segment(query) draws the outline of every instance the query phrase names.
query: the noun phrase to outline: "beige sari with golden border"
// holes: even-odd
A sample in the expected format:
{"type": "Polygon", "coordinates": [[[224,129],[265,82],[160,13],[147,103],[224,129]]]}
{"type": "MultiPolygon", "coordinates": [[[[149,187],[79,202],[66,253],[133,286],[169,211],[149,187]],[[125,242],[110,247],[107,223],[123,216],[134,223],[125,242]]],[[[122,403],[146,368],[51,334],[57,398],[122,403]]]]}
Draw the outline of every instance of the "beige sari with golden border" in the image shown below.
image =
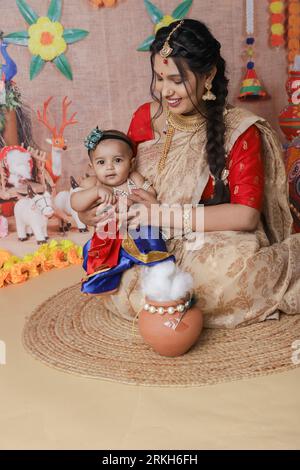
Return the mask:
{"type": "MultiPolygon", "coordinates": [[[[204,234],[204,243],[199,249],[187,249],[184,240],[171,238],[167,243],[168,250],[175,255],[177,263],[182,269],[191,273],[194,279],[194,292],[196,300],[203,313],[206,327],[224,327],[231,328],[264,320],[281,312],[288,314],[300,314],[300,234],[292,234],[292,220],[288,204],[288,189],[282,156],[281,145],[276,134],[264,119],[240,108],[229,108],[225,116],[226,129],[225,144],[227,156],[240,135],[254,123],[262,136],[265,173],[265,194],[261,220],[255,232],[226,231],[208,232],[204,234]]],[[[163,149],[163,141],[153,140],[140,144],[137,158],[139,171],[152,182],[161,203],[176,204],[194,204],[199,202],[209,177],[209,171],[205,153],[206,133],[204,125],[195,133],[176,129],[163,171],[159,173],[157,168],[163,149]]],[[[144,300],[140,281],[141,267],[135,266],[124,273],[118,292],[103,299],[107,308],[116,314],[129,320],[133,318],[142,307],[144,300]]]]}

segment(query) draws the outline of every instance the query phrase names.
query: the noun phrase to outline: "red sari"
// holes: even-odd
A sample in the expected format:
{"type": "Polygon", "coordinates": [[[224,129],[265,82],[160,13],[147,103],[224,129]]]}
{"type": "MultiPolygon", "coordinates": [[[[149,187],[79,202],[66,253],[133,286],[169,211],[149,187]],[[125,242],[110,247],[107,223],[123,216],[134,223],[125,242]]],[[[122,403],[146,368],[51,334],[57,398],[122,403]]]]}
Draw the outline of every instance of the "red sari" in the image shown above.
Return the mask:
{"type": "MultiPolygon", "coordinates": [[[[262,209],[264,182],[264,171],[261,153],[261,138],[258,130],[256,126],[252,125],[237,139],[227,158],[226,165],[229,170],[228,182],[230,193],[230,203],[246,205],[256,209],[260,211],[262,209]]],[[[137,144],[154,139],[154,133],[151,124],[151,116],[150,107],[151,103],[146,103],[138,108],[133,115],[128,132],[128,136],[137,144]]],[[[210,177],[202,195],[201,202],[204,202],[213,196],[213,179],[210,177]]]]}

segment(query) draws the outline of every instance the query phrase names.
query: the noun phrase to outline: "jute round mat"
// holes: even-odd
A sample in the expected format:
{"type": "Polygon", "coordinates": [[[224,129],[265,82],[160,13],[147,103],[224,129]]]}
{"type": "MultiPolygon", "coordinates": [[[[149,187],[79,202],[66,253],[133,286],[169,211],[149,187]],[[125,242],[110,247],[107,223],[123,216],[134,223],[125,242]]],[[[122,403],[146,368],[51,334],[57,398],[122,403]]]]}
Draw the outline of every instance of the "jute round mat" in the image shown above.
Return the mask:
{"type": "Polygon", "coordinates": [[[152,351],[143,341],[133,323],[122,319],[111,313],[104,308],[99,297],[88,297],[81,295],[79,284],[62,291],[42,304],[27,321],[24,329],[23,338],[25,348],[36,358],[50,366],[64,371],[88,377],[114,381],[130,384],[138,384],[156,386],[196,386],[253,377],[286,370],[296,367],[292,361],[292,343],[300,337],[300,315],[291,316],[283,315],[280,321],[272,320],[233,330],[219,330],[205,329],[196,345],[186,355],[176,358],[162,357],[152,351]]]}

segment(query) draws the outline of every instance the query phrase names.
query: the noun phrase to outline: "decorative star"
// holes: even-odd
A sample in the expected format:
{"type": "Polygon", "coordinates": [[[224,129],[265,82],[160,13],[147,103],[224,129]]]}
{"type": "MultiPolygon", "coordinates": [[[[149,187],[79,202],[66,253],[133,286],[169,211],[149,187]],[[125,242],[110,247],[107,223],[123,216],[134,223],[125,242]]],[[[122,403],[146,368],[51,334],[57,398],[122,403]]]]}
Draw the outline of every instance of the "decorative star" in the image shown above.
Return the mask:
{"type": "Polygon", "coordinates": [[[192,0],[186,0],[179,4],[172,13],[171,15],[164,15],[159,8],[155,6],[152,2],[148,0],[144,0],[145,6],[150,17],[152,22],[155,24],[154,32],[155,34],[148,37],[137,49],[139,51],[149,51],[151,45],[154,40],[155,35],[160,28],[169,26],[173,22],[180,20],[184,18],[188,12],[192,4],[192,0]]]}
{"type": "Polygon", "coordinates": [[[68,44],[74,43],[86,37],[90,32],[79,29],[65,29],[59,21],[61,17],[62,5],[62,0],[51,0],[47,15],[46,17],[39,17],[26,2],[25,0],[16,0],[17,7],[25,20],[29,25],[28,31],[15,32],[4,36],[5,42],[24,46],[28,46],[28,48],[33,57],[30,66],[30,78],[31,80],[37,76],[47,61],[53,62],[61,73],[69,79],[73,79],[71,67],[64,53],[65,53],[68,44]]]}

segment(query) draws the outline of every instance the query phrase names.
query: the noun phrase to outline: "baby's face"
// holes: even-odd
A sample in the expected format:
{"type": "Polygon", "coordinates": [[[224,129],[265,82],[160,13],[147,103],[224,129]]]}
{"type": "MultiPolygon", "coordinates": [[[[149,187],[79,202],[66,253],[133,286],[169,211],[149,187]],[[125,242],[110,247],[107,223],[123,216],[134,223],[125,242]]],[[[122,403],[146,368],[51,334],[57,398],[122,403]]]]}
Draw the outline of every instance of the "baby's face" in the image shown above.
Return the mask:
{"type": "Polygon", "coordinates": [[[132,160],[132,152],[129,146],[124,142],[120,140],[108,139],[100,142],[96,149],[92,152],[91,156],[92,164],[96,174],[97,179],[103,184],[110,186],[118,186],[126,182],[131,170],[132,160]]]}

